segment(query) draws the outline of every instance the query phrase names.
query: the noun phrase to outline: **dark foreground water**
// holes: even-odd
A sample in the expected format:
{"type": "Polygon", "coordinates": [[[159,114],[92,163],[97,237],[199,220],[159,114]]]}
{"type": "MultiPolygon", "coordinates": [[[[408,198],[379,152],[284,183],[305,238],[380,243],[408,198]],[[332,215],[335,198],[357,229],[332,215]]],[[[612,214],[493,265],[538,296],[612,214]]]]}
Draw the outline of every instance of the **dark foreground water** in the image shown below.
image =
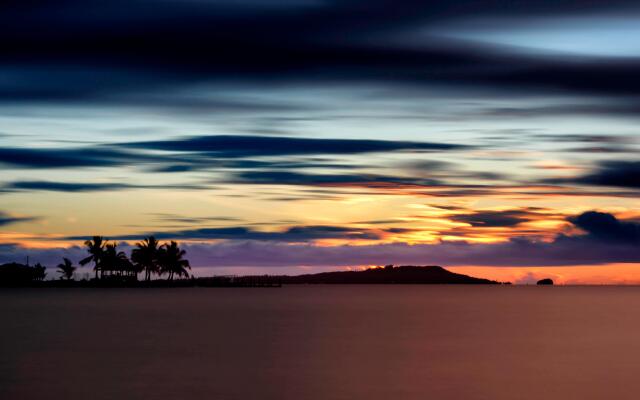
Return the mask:
{"type": "Polygon", "coordinates": [[[0,399],[305,399],[492,399],[637,399],[640,395],[640,287],[488,287],[442,286],[302,286],[277,289],[48,289],[0,291],[0,399]]]}

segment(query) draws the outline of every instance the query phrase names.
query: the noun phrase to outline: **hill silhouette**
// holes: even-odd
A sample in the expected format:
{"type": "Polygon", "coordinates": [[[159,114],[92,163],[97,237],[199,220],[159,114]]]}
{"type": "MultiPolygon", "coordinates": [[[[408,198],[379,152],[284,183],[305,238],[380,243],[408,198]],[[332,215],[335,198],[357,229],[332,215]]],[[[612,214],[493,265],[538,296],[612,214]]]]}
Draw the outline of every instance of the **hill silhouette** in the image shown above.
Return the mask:
{"type": "Polygon", "coordinates": [[[192,286],[215,287],[278,287],[284,284],[501,284],[499,282],[451,272],[439,266],[401,266],[395,267],[391,265],[356,271],[338,271],[299,275],[260,275],[238,276],[186,277],[188,279],[164,279],[139,281],[135,279],[112,279],[117,277],[105,277],[88,280],[77,281],[72,279],[73,272],[70,260],[65,260],[66,264],[60,264],[58,267],[63,275],[60,279],[45,281],[46,269],[39,264],[32,266],[15,263],[0,265],[0,286],[63,287],[188,287],[192,286]]]}
{"type": "Polygon", "coordinates": [[[285,276],[273,277],[279,279],[284,284],[499,284],[499,282],[494,281],[451,272],[439,266],[400,266],[396,267],[389,265],[383,268],[371,268],[360,271],[341,271],[293,276],[285,276]]]}

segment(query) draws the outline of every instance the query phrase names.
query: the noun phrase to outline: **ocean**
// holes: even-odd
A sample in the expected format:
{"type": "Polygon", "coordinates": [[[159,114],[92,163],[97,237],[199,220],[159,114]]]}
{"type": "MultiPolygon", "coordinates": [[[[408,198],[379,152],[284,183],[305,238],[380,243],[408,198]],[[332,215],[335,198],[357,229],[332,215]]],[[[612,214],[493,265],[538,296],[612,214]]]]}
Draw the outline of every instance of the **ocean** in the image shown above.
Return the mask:
{"type": "Polygon", "coordinates": [[[0,399],[84,399],[294,399],[298,400],[357,399],[375,400],[406,399],[637,399],[640,393],[640,287],[577,287],[405,285],[296,285],[277,288],[76,289],[0,289],[0,399]]]}

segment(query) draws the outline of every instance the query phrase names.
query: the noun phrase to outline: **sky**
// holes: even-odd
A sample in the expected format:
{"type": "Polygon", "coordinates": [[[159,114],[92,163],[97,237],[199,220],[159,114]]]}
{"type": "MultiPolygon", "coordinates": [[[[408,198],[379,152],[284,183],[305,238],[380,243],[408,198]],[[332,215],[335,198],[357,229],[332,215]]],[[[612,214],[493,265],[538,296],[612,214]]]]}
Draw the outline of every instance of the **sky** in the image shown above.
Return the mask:
{"type": "Polygon", "coordinates": [[[84,254],[82,241],[95,234],[104,235],[126,249],[146,235],[183,243],[196,275],[244,273],[301,273],[389,264],[439,265],[473,275],[527,284],[548,275],[563,283],[640,283],[640,171],[638,122],[640,117],[640,44],[640,6],[630,1],[439,1],[111,0],[8,1],[0,6],[0,262],[29,259],[53,266],[66,256],[77,262],[84,254]]]}

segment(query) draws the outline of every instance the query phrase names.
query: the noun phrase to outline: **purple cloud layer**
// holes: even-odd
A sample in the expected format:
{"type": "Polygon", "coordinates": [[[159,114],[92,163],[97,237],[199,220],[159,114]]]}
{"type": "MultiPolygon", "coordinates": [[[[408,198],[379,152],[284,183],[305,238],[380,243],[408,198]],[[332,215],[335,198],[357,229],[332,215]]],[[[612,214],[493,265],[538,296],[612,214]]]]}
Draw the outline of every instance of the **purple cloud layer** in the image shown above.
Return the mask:
{"type": "MultiPolygon", "coordinates": [[[[640,263],[640,249],[636,244],[599,242],[584,238],[562,237],[551,243],[518,240],[497,244],[475,244],[448,242],[433,244],[409,245],[400,243],[360,246],[343,246],[323,247],[312,244],[293,244],[253,241],[239,242],[235,241],[211,244],[183,244],[193,267],[285,267],[300,266],[339,267],[360,265],[403,264],[436,264],[446,266],[562,266],[613,263],[640,263]]],[[[76,261],[85,256],[85,250],[80,247],[48,249],[26,249],[15,246],[5,246],[0,257],[0,262],[23,261],[28,256],[32,262],[41,262],[48,265],[54,265],[65,256],[76,261]]],[[[122,246],[125,251],[129,251],[129,246],[122,246]]]]}
{"type": "MultiPolygon", "coordinates": [[[[593,265],[611,263],[640,263],[640,223],[629,221],[621,221],[611,214],[589,211],[568,220],[585,233],[573,236],[558,235],[551,243],[523,238],[513,239],[507,242],[491,244],[474,244],[463,242],[446,242],[412,245],[401,243],[366,245],[320,246],[312,242],[294,244],[281,241],[246,240],[232,240],[214,243],[183,243],[192,266],[228,268],[239,267],[340,267],[366,265],[401,264],[435,264],[445,266],[554,266],[593,265]]],[[[0,250],[0,262],[24,261],[28,256],[32,262],[40,262],[47,265],[56,265],[64,256],[76,262],[86,255],[83,247],[43,249],[28,249],[12,245],[1,245],[0,250]]],[[[128,253],[131,249],[130,244],[122,243],[120,248],[128,253]]]]}

